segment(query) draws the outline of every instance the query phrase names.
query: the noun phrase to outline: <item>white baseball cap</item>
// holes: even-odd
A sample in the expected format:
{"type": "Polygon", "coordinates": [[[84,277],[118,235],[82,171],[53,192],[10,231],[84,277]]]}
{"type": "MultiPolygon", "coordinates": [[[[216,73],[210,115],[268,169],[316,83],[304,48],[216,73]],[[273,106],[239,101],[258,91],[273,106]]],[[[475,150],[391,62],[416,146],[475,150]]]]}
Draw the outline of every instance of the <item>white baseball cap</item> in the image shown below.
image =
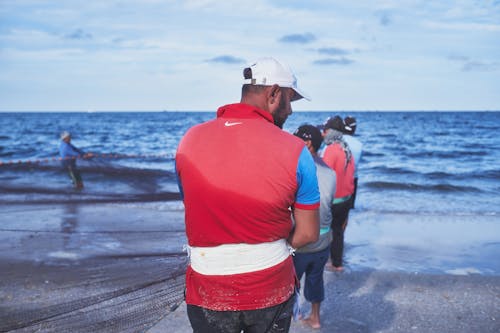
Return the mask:
{"type": "Polygon", "coordinates": [[[310,101],[310,97],[297,87],[297,80],[293,72],[289,67],[270,57],[258,59],[255,63],[244,69],[244,84],[271,86],[275,84],[282,87],[292,88],[296,93],[292,101],[298,100],[304,98],[310,101]]]}
{"type": "Polygon", "coordinates": [[[60,138],[63,140],[66,138],[71,136],[71,135],[68,131],[64,131],[60,134],[60,138]]]}

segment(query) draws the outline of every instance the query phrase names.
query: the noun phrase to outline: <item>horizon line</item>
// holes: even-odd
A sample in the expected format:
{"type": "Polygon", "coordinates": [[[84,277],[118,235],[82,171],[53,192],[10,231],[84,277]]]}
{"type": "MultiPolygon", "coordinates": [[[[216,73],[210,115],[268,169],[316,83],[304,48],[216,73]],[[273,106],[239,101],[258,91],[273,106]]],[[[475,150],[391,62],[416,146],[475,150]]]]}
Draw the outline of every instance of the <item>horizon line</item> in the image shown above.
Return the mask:
{"type": "MultiPolygon", "coordinates": [[[[131,113],[141,112],[150,113],[177,112],[216,112],[216,110],[168,110],[163,110],[0,110],[0,113],[114,113],[112,112],[131,113]]],[[[427,109],[423,110],[415,109],[373,109],[369,110],[353,109],[346,110],[335,109],[331,110],[295,110],[292,112],[364,112],[500,112],[500,109],[464,109],[460,110],[446,109],[427,109]]]]}

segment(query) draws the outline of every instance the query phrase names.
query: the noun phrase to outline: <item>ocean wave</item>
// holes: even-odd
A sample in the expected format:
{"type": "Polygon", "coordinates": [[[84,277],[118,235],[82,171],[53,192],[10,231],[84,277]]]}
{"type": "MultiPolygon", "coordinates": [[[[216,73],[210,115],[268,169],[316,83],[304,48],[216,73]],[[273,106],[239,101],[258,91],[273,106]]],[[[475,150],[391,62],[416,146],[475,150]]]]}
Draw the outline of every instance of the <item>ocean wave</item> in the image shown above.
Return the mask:
{"type": "Polygon", "coordinates": [[[386,155],[386,154],[379,152],[367,151],[363,151],[363,155],[362,155],[364,158],[369,157],[382,157],[386,155]]]}
{"type": "Polygon", "coordinates": [[[476,216],[485,217],[495,217],[500,215],[500,211],[488,210],[484,210],[480,209],[473,211],[469,211],[459,210],[456,208],[451,208],[448,210],[444,210],[441,208],[437,209],[425,208],[427,209],[419,208],[417,210],[413,210],[393,208],[363,208],[357,206],[353,213],[359,214],[360,216],[364,216],[366,214],[373,214],[382,216],[385,215],[406,215],[433,216],[442,216],[446,219],[450,217],[472,217],[476,216]]]}
{"type": "Polygon", "coordinates": [[[493,169],[491,170],[477,170],[469,172],[456,173],[452,173],[440,171],[425,173],[425,176],[430,179],[462,180],[479,179],[483,180],[500,181],[500,170],[493,169]]]}
{"type": "Polygon", "coordinates": [[[404,154],[406,156],[412,158],[425,158],[423,159],[429,158],[448,159],[452,159],[454,160],[463,158],[464,156],[469,157],[474,156],[478,156],[480,157],[488,155],[488,152],[483,150],[477,150],[475,151],[471,150],[463,151],[457,150],[455,151],[426,151],[412,152],[404,154]]]}
{"type": "Polygon", "coordinates": [[[458,192],[471,193],[471,192],[478,193],[482,192],[482,190],[472,186],[462,186],[447,184],[419,184],[406,182],[406,183],[397,182],[378,181],[363,183],[365,187],[380,190],[389,190],[416,191],[425,191],[447,193],[454,193],[458,192]]]}
{"type": "Polygon", "coordinates": [[[14,153],[10,151],[3,152],[4,148],[5,147],[0,147],[0,157],[10,157],[14,155],[14,153]]]}
{"type": "MultiPolygon", "coordinates": [[[[131,167],[124,165],[119,165],[115,163],[88,161],[78,161],[78,169],[87,174],[116,175],[125,175],[141,177],[141,176],[154,177],[164,177],[171,178],[175,177],[173,170],[151,169],[131,167]]],[[[0,165],[0,170],[14,172],[28,172],[31,174],[38,171],[43,172],[49,171],[60,172],[65,172],[62,167],[59,160],[41,159],[42,160],[30,161],[19,161],[0,165]]]]}
{"type": "Polygon", "coordinates": [[[486,170],[481,172],[475,173],[474,174],[475,177],[478,177],[486,179],[490,178],[495,180],[498,181],[500,180],[500,169],[492,169],[490,170],[486,170]]]}
{"type": "Polygon", "coordinates": [[[394,175],[410,175],[421,174],[417,171],[411,170],[412,169],[397,167],[381,166],[377,166],[369,169],[371,170],[369,171],[375,171],[376,173],[394,175]]]}
{"type": "Polygon", "coordinates": [[[29,188],[11,190],[3,187],[0,190],[0,205],[5,204],[9,205],[12,204],[42,204],[75,203],[139,203],[156,202],[179,201],[181,197],[179,192],[170,192],[166,191],[153,193],[109,193],[87,192],[79,192],[75,190],[57,190],[29,188]]]}
{"type": "Polygon", "coordinates": [[[63,202],[77,202],[98,203],[111,202],[149,202],[179,200],[180,196],[176,191],[177,187],[176,176],[174,170],[151,169],[132,167],[107,163],[78,163],[85,187],[82,192],[74,189],[66,172],[58,162],[28,164],[24,163],[0,166],[0,203],[36,203],[45,204],[63,202]]]}

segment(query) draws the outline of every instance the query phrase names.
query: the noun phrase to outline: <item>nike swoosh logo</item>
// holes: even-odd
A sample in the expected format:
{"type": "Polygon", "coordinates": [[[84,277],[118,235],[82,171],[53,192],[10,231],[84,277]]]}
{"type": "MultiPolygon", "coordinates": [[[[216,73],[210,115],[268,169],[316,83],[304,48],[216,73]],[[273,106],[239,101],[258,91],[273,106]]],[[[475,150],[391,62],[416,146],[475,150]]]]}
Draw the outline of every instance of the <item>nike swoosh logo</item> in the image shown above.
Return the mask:
{"type": "Polygon", "coordinates": [[[232,122],[226,121],[224,125],[227,127],[238,125],[243,123],[241,122],[232,122]]]}

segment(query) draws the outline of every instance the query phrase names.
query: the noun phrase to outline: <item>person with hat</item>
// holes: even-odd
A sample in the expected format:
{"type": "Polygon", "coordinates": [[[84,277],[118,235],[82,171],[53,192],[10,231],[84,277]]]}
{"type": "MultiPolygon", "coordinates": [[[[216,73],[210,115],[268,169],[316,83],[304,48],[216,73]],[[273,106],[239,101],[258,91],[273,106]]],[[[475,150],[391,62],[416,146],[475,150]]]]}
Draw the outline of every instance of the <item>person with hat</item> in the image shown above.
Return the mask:
{"type": "Polygon", "coordinates": [[[358,184],[358,171],[362,154],[363,144],[358,138],[354,136],[357,126],[356,118],[351,116],[347,116],[343,119],[345,124],[343,134],[343,138],[348,145],[352,153],[355,162],[354,185],[354,191],[351,200],[351,209],[355,209],[355,202],[358,184]]]}
{"type": "Polygon", "coordinates": [[[71,144],[71,134],[67,131],[63,131],[60,136],[61,140],[59,148],[59,153],[63,168],[66,169],[76,189],[83,189],[83,183],[81,175],[79,171],[76,166],[76,159],[81,158],[89,158],[94,155],[91,153],[86,153],[71,144]]]}
{"type": "Polygon", "coordinates": [[[297,276],[300,281],[305,272],[305,276],[304,289],[303,290],[305,299],[311,303],[311,311],[310,316],[302,320],[313,329],[321,329],[320,314],[320,306],[325,297],[323,275],[326,262],[327,263],[330,253],[330,244],[332,240],[331,223],[332,225],[332,208],[336,187],[336,173],[329,167],[325,163],[317,153],[323,141],[321,131],[316,127],[310,124],[306,124],[299,127],[293,134],[304,141],[312,156],[315,162],[320,194],[320,235],[317,241],[300,248],[296,252],[293,258],[297,276]]]}
{"type": "Polygon", "coordinates": [[[291,102],[307,96],[298,88],[296,77],[289,68],[273,58],[262,58],[245,69],[240,103],[220,106],[214,119],[190,128],[181,140],[176,153],[176,171],[185,208],[185,221],[189,259],[186,274],[185,298],[189,319],[194,333],[253,332],[289,332],[296,289],[296,277],[291,253],[296,249],[315,241],[319,236],[319,192],[314,162],[303,141],[281,129],[288,116],[292,113],[291,102]]]}
{"type": "Polygon", "coordinates": [[[336,175],[337,184],[335,196],[333,202],[333,209],[332,228],[333,238],[330,251],[332,268],[336,271],[343,271],[344,232],[347,225],[349,212],[351,205],[351,198],[354,192],[354,182],[355,162],[348,144],[343,139],[343,133],[345,125],[343,120],[339,115],[328,119],[324,125],[323,136],[326,147],[322,150],[322,157],[326,164],[335,171],[336,175]]]}

